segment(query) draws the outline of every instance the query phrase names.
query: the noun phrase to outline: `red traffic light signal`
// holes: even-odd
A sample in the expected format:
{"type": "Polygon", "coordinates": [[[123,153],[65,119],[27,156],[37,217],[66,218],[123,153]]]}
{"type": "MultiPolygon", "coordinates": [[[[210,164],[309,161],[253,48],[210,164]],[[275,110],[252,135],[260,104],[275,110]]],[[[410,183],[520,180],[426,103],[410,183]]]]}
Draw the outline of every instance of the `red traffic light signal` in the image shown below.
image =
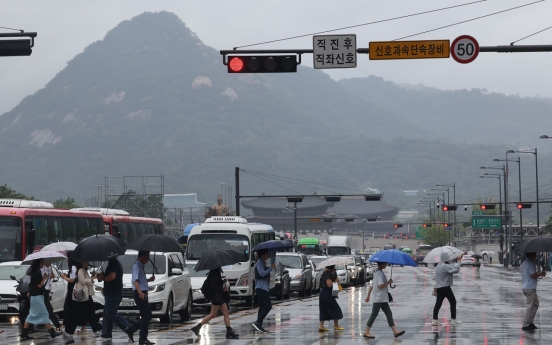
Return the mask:
{"type": "Polygon", "coordinates": [[[403,226],[403,224],[401,223],[394,223],[394,228],[398,228],[403,226]]]}
{"type": "Polygon", "coordinates": [[[297,72],[297,61],[295,55],[278,55],[270,56],[262,55],[260,56],[228,56],[228,60],[227,64],[228,68],[228,73],[270,73],[293,72],[297,72]]]}
{"type": "Polygon", "coordinates": [[[452,211],[457,210],[457,206],[455,205],[443,205],[442,208],[443,211],[452,211]]]}
{"type": "Polygon", "coordinates": [[[423,225],[424,228],[427,228],[429,225],[425,223],[423,225]]]}
{"type": "Polygon", "coordinates": [[[451,226],[447,223],[445,223],[443,224],[445,228],[451,226]]]}
{"type": "Polygon", "coordinates": [[[496,205],[494,204],[481,204],[480,207],[481,210],[486,210],[495,209],[496,205]]]}
{"type": "Polygon", "coordinates": [[[532,208],[532,204],[530,203],[519,203],[516,205],[518,209],[532,208]]]}

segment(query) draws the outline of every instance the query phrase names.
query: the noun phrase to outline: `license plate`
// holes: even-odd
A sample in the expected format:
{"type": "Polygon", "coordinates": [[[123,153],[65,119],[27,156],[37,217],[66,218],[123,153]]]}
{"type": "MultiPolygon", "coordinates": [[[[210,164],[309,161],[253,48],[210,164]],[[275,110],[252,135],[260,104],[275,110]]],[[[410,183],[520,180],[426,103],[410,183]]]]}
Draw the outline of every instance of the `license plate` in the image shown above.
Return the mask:
{"type": "Polygon", "coordinates": [[[0,304],[0,310],[8,310],[8,305],[6,304],[0,304]]]}
{"type": "Polygon", "coordinates": [[[135,302],[133,301],[124,301],[120,303],[120,306],[123,307],[132,307],[136,306],[135,302]]]}

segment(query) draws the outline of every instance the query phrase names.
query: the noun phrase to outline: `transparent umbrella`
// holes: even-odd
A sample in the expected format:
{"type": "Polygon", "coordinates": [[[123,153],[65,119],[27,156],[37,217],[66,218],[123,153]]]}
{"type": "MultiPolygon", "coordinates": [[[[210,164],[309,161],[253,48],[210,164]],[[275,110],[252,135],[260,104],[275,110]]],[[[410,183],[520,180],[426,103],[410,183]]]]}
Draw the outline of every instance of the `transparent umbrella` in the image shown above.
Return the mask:
{"type": "Polygon", "coordinates": [[[441,253],[447,253],[448,257],[447,261],[454,259],[463,254],[463,251],[455,247],[447,246],[444,246],[435,248],[428,253],[425,257],[423,261],[425,263],[432,264],[441,262],[441,253]]]}

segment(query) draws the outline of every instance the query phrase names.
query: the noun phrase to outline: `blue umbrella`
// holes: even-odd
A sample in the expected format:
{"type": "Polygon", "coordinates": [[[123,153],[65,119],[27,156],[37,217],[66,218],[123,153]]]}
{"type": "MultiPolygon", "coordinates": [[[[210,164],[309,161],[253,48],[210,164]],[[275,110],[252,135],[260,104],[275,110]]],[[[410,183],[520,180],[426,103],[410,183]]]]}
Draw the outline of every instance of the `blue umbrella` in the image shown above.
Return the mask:
{"type": "MultiPolygon", "coordinates": [[[[372,256],[369,260],[371,262],[384,262],[393,265],[417,266],[417,263],[407,254],[398,250],[394,249],[384,250],[379,252],[372,256]]],[[[391,266],[391,279],[392,277],[392,270],[393,266],[391,266]]],[[[395,286],[390,285],[391,288],[395,288],[395,286]]]]}
{"type": "Polygon", "coordinates": [[[270,240],[259,244],[254,247],[252,251],[252,252],[256,252],[260,250],[281,250],[291,248],[293,247],[293,244],[289,241],[274,240],[270,240]]]}

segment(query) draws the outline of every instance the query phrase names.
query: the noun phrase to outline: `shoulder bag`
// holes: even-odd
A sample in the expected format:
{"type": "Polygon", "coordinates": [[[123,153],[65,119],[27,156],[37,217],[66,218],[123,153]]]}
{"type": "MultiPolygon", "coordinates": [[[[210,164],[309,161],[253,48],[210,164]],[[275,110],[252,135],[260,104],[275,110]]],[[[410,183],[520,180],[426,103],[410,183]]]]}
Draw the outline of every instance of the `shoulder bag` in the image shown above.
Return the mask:
{"type": "Polygon", "coordinates": [[[437,290],[435,285],[432,292],[432,296],[435,296],[436,298],[437,294],[437,290]]]}
{"type": "Polygon", "coordinates": [[[77,276],[75,279],[75,284],[73,289],[72,300],[78,302],[82,302],[88,300],[88,287],[78,281],[78,273],[77,271],[77,276]]]}

